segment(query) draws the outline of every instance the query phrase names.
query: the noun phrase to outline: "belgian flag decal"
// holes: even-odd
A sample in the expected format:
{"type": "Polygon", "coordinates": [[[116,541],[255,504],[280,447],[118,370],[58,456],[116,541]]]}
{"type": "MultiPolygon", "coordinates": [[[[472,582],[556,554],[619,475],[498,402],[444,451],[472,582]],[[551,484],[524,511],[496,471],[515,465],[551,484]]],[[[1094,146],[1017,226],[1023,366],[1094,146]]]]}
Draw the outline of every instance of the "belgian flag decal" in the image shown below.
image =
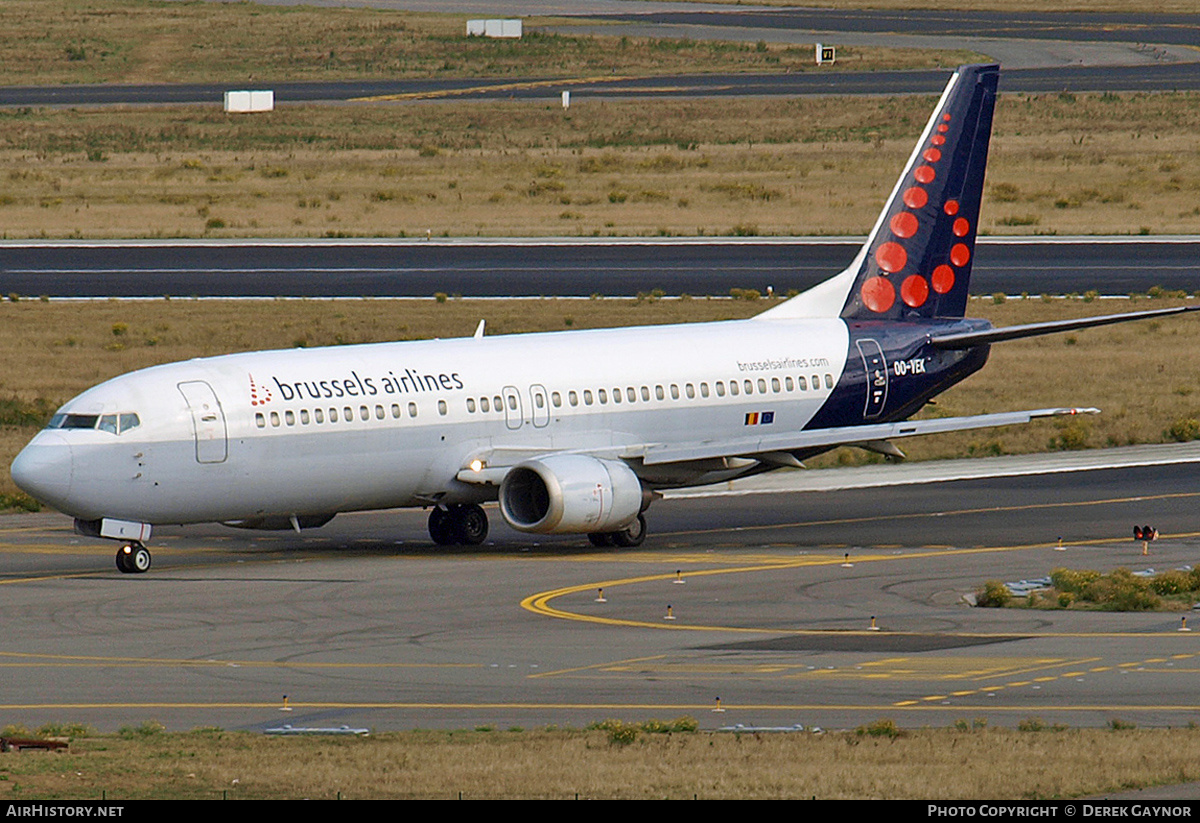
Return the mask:
{"type": "Polygon", "coordinates": [[[761,425],[768,425],[773,423],[774,415],[773,411],[765,412],[750,412],[745,415],[744,425],[748,426],[761,425]]]}

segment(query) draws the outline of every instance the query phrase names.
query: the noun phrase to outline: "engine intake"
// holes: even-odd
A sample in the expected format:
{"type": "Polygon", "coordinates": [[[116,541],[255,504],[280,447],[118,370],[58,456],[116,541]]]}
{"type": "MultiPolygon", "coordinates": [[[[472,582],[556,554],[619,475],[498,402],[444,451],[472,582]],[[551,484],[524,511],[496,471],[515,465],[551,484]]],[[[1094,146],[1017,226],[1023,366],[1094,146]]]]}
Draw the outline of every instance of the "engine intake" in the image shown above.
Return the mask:
{"type": "Polygon", "coordinates": [[[500,487],[499,498],[501,513],[507,523],[516,530],[538,533],[598,533],[618,531],[633,521],[642,509],[644,497],[640,479],[624,462],[581,455],[555,455],[521,462],[507,473],[500,487]]]}

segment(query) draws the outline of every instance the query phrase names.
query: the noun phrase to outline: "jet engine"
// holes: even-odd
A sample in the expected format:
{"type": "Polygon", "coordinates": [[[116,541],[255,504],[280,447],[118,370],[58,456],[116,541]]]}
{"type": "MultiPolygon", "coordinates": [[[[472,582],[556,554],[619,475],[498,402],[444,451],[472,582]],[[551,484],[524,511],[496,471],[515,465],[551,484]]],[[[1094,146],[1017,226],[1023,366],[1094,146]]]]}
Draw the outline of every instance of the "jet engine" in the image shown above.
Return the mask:
{"type": "Polygon", "coordinates": [[[640,480],[626,463],[581,455],[560,454],[521,462],[508,471],[500,487],[499,499],[502,516],[509,525],[520,531],[542,533],[608,533],[623,529],[633,521],[643,508],[644,495],[640,480]]]}

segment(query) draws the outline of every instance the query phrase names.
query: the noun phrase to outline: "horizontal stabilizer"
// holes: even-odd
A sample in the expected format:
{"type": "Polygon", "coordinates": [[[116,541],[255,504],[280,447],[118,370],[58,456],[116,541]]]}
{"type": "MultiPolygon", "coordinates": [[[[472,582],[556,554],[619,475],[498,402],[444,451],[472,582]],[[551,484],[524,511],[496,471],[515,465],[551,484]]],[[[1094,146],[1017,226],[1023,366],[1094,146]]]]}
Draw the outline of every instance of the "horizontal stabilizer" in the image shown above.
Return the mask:
{"type": "Polygon", "coordinates": [[[1190,312],[1200,310],[1200,305],[1170,308],[1039,323],[1026,324],[997,329],[935,335],[931,336],[929,341],[932,346],[942,349],[964,349],[997,342],[1092,327],[1190,312]]]}

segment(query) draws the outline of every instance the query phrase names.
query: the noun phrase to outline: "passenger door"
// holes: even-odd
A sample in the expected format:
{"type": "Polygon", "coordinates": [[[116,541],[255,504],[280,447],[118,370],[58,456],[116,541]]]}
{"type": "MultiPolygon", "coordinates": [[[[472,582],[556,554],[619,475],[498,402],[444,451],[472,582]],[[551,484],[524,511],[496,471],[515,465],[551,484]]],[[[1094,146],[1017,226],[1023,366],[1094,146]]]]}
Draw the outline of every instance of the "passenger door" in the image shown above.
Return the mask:
{"type": "Polygon", "coordinates": [[[177,384],[188,405],[192,416],[196,448],[196,458],[199,463],[220,463],[226,460],[228,451],[226,421],[220,404],[211,386],[205,381],[190,381],[177,384]]]}

